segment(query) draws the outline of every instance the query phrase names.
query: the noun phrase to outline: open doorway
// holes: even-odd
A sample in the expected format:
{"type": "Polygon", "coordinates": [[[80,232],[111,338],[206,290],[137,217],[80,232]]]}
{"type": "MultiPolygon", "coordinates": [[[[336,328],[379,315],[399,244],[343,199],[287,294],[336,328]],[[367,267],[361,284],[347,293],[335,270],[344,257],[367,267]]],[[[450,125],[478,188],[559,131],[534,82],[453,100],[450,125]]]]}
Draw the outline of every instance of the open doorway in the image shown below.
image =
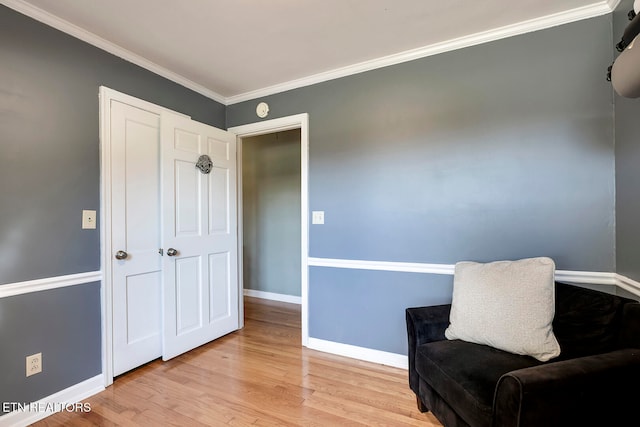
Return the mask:
{"type": "MultiPolygon", "coordinates": [[[[307,347],[308,339],[308,224],[309,220],[308,193],[308,114],[291,116],[229,128],[238,138],[238,232],[239,243],[245,241],[244,233],[248,233],[246,242],[253,247],[247,248],[248,255],[244,255],[245,248],[241,246],[238,257],[240,282],[247,293],[287,302],[296,302],[300,304],[302,345],[307,347]],[[288,284],[277,284],[278,266],[285,266],[287,272],[280,277],[286,277],[288,284]],[[297,188],[299,204],[291,203],[291,199],[296,197],[294,188],[297,188]],[[296,236],[298,240],[298,255],[293,255],[296,236]],[[266,186],[255,180],[265,180],[264,176],[270,176],[266,186]],[[280,233],[288,235],[285,241],[276,236],[280,233]],[[293,283],[297,284],[299,293],[291,288],[293,283]],[[298,262],[299,269],[291,266],[291,262],[298,262]],[[245,188],[249,193],[245,207],[245,188]],[[292,175],[298,180],[298,186],[293,182],[292,175]],[[300,160],[295,164],[295,152],[300,160]],[[297,212],[299,220],[292,219],[297,212]],[[255,195],[258,190],[266,193],[255,195]],[[251,181],[245,187],[245,179],[251,181]],[[254,210],[262,210],[263,216],[254,210]],[[297,281],[293,274],[299,274],[297,281]],[[249,170],[245,172],[245,163],[249,170]],[[258,241],[267,238],[266,242],[258,241]],[[250,211],[245,215],[245,209],[250,211]]],[[[242,323],[244,310],[241,303],[240,308],[242,323]]]]}
{"type": "Polygon", "coordinates": [[[301,184],[300,145],[300,129],[292,129],[278,132],[243,138],[242,166],[243,242],[243,261],[244,295],[266,299],[301,304],[301,260],[300,245],[301,223],[300,188],[301,184]]]}

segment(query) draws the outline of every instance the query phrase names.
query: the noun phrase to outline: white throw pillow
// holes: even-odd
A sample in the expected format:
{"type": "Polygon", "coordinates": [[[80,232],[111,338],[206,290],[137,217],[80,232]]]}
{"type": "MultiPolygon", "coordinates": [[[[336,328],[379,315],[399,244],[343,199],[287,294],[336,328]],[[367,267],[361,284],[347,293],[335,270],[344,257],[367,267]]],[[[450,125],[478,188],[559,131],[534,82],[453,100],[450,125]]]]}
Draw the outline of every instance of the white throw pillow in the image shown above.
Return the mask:
{"type": "Polygon", "coordinates": [[[555,300],[554,281],[555,265],[552,259],[543,257],[512,261],[499,261],[485,264],[473,262],[458,262],[455,267],[452,306],[450,316],[450,324],[444,333],[447,339],[457,339],[486,345],[516,354],[531,356],[541,361],[546,361],[559,355],[560,348],[552,329],[552,323],[555,311],[555,300]]]}

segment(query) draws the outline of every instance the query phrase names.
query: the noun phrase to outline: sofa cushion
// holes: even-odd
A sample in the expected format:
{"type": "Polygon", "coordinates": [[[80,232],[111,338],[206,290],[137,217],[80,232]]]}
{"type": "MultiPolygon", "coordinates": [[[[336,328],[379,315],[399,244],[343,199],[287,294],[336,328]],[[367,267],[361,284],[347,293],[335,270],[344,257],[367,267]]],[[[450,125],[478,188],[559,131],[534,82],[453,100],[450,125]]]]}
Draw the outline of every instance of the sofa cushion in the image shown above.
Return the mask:
{"type": "Polygon", "coordinates": [[[457,340],[445,340],[420,345],[416,350],[415,368],[422,379],[430,386],[447,402],[451,402],[460,417],[472,426],[489,426],[491,420],[494,391],[499,378],[504,374],[511,371],[543,364],[531,357],[514,354],[483,345],[457,340]]]}
{"type": "Polygon", "coordinates": [[[541,361],[546,361],[560,354],[560,347],[553,333],[552,325],[555,309],[554,279],[555,265],[552,259],[544,257],[511,261],[501,261],[484,264],[473,262],[458,262],[455,267],[452,304],[450,319],[451,323],[445,332],[447,339],[458,339],[491,346],[503,350],[522,355],[529,355],[541,361]]]}
{"type": "Polygon", "coordinates": [[[610,351],[615,348],[624,304],[635,302],[632,300],[589,289],[562,283],[556,283],[556,313],[553,323],[553,328],[562,350],[561,359],[567,359],[597,354],[610,351]]]}

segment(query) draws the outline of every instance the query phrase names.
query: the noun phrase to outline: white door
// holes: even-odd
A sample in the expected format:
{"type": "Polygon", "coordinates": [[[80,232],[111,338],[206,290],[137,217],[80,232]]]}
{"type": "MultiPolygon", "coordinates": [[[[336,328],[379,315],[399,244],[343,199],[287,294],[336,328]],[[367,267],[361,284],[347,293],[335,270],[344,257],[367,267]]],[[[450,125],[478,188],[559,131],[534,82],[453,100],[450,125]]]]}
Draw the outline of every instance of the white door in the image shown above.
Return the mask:
{"type": "Polygon", "coordinates": [[[161,115],[162,163],[162,238],[165,255],[162,260],[163,276],[163,359],[167,360],[237,329],[239,325],[238,309],[237,234],[236,203],[237,196],[236,179],[236,138],[234,134],[169,113],[161,115]],[[203,173],[196,165],[201,155],[209,155],[213,165],[209,173],[203,173]]]}
{"type": "Polygon", "coordinates": [[[111,235],[113,252],[111,258],[113,313],[113,376],[118,375],[161,356],[162,352],[161,282],[160,229],[160,116],[123,103],[112,101],[110,129],[111,139],[111,235]]]}

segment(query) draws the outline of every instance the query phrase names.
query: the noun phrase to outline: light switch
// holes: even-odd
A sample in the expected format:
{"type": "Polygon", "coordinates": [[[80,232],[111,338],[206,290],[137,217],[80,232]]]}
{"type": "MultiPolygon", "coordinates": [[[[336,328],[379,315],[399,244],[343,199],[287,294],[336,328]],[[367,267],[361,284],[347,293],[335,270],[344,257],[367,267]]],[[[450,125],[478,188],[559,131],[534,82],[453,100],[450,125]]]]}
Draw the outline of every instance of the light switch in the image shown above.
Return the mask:
{"type": "Polygon", "coordinates": [[[312,224],[324,224],[324,211],[313,211],[312,214],[312,224]]]}
{"type": "Polygon", "coordinates": [[[97,215],[95,210],[83,210],[82,213],[82,229],[96,229],[97,215]]]}

